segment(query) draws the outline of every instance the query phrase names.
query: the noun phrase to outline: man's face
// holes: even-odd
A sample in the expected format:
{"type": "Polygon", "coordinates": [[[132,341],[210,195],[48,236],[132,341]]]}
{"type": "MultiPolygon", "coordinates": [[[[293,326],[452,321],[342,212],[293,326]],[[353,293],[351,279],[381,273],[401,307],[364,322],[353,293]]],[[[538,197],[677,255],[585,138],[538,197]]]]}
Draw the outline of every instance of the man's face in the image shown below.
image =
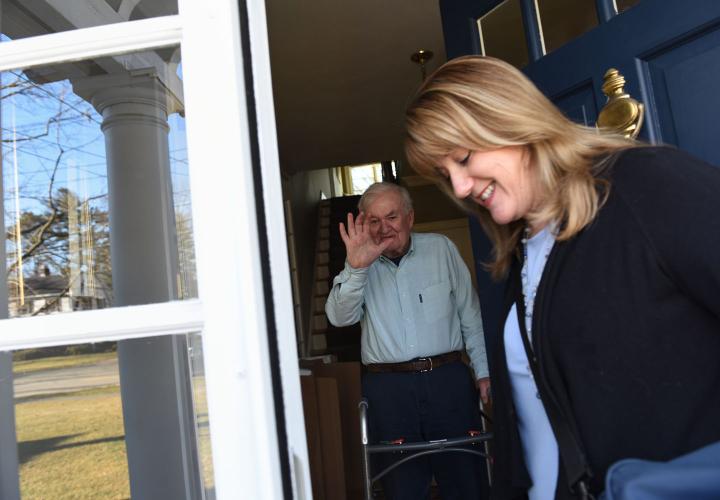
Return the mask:
{"type": "Polygon", "coordinates": [[[382,254],[389,258],[396,258],[402,256],[408,251],[411,231],[414,220],[414,210],[406,213],[402,198],[397,192],[386,192],[376,196],[367,207],[366,215],[369,223],[370,235],[377,244],[390,239],[390,244],[382,254]]]}

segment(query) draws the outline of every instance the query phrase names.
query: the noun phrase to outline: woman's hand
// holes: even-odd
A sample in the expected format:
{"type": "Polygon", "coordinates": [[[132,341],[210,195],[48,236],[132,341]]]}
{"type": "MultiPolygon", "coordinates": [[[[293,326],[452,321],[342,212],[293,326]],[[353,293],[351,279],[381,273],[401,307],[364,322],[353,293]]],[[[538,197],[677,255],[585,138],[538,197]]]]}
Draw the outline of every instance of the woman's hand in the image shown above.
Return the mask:
{"type": "Polygon", "coordinates": [[[370,266],[380,256],[390,243],[389,240],[380,244],[376,244],[370,233],[368,220],[364,213],[360,213],[355,220],[352,213],[348,213],[347,218],[347,230],[342,222],[339,223],[339,227],[340,235],[346,247],[347,257],[348,263],[354,268],[364,268],[370,266]]]}

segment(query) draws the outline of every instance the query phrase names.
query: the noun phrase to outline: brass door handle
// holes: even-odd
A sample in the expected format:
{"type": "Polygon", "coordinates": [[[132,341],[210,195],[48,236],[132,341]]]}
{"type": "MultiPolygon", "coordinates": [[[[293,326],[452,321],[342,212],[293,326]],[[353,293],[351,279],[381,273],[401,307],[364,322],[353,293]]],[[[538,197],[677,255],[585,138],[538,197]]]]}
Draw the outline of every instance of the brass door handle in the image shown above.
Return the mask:
{"type": "Polygon", "coordinates": [[[600,112],[597,121],[596,126],[601,129],[621,134],[629,138],[636,138],[643,124],[644,112],[644,105],[633,98],[624,91],[625,79],[615,68],[609,68],[605,74],[602,89],[608,100],[600,112]]]}

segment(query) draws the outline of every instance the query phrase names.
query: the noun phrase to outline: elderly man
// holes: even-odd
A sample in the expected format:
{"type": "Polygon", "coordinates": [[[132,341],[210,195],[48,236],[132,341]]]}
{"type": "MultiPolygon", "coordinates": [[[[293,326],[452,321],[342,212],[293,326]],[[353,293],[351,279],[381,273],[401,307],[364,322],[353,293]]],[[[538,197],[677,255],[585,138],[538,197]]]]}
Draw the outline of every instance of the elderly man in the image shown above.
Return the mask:
{"type": "MultiPolygon", "coordinates": [[[[488,399],[489,382],[485,349],[478,298],[473,289],[469,272],[454,244],[442,235],[412,233],[414,213],[410,196],[405,188],[389,183],[375,183],[360,198],[358,218],[348,213],[347,228],[340,222],[339,230],[347,252],[345,268],[335,278],[326,305],[327,316],[334,326],[347,326],[360,321],[362,329],[362,360],[367,369],[363,379],[363,395],[368,399],[371,431],[374,440],[414,442],[465,436],[481,427],[478,406],[478,389],[484,402],[488,399]],[[471,360],[476,383],[460,357],[464,348],[471,360]]],[[[434,474],[444,500],[466,500],[482,498],[481,460],[470,454],[452,452],[412,460],[387,475],[383,483],[386,498],[415,500],[428,498],[431,481],[434,474]]],[[[399,457],[386,457],[386,464],[399,457]]]]}

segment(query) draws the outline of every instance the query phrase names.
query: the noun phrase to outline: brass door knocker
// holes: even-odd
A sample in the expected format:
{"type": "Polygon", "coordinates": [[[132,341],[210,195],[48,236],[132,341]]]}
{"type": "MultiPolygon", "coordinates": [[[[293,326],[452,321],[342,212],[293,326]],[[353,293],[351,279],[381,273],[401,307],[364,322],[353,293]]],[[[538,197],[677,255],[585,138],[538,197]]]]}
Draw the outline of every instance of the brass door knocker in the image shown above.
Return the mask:
{"type": "Polygon", "coordinates": [[[607,96],[608,101],[600,112],[597,121],[596,126],[601,129],[617,133],[633,139],[637,137],[643,123],[644,113],[644,105],[633,98],[624,91],[625,79],[615,68],[609,68],[604,76],[604,82],[602,86],[603,93],[607,96]]]}

